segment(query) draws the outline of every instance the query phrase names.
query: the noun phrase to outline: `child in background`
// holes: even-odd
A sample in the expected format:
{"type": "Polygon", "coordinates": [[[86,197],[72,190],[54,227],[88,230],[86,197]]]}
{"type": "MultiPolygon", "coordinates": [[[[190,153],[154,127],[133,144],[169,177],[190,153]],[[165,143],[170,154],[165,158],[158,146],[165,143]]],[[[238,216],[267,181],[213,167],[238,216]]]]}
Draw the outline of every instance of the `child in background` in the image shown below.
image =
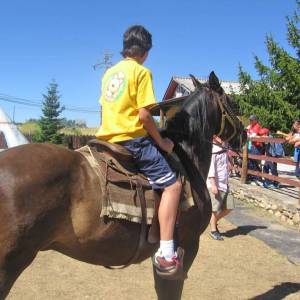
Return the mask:
{"type": "Polygon", "coordinates": [[[233,198],[229,193],[229,174],[230,164],[228,154],[228,150],[224,150],[221,146],[225,146],[225,143],[218,137],[214,135],[214,143],[212,151],[212,156],[207,182],[207,186],[210,192],[212,205],[212,214],[210,222],[211,230],[210,235],[213,239],[218,240],[224,240],[220,233],[217,226],[218,221],[222,218],[230,213],[234,207],[234,202],[233,198]]]}

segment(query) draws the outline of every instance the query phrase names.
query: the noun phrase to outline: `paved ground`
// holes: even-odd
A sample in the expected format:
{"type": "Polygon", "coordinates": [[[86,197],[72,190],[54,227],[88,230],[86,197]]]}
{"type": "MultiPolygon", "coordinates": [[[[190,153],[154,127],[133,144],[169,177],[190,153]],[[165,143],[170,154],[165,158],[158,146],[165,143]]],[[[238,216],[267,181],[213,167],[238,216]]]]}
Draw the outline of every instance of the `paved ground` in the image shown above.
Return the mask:
{"type": "MultiPolygon", "coordinates": [[[[286,257],[291,262],[300,266],[300,232],[295,229],[279,224],[276,219],[260,209],[251,207],[242,202],[236,202],[236,209],[226,219],[239,228],[240,234],[250,235],[262,241],[286,257]]],[[[229,237],[234,235],[234,231],[230,233],[225,234],[225,236],[229,237]]]]}

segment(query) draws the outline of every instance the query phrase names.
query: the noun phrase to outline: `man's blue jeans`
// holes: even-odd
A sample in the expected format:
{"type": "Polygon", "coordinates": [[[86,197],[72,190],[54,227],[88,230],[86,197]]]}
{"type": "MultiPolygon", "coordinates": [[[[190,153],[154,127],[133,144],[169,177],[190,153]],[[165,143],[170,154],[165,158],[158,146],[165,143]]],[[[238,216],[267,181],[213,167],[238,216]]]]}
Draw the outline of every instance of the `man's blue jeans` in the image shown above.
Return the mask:
{"type": "MultiPolygon", "coordinates": [[[[268,174],[270,170],[271,172],[271,174],[275,176],[278,176],[277,166],[277,162],[265,161],[263,168],[263,173],[267,173],[268,174]]],[[[267,185],[273,183],[275,185],[279,184],[275,181],[273,181],[273,182],[268,179],[265,179],[265,181],[267,185]]]]}
{"type": "MultiPolygon", "coordinates": [[[[258,160],[249,159],[248,164],[248,169],[256,171],[261,172],[260,163],[260,161],[258,160]]],[[[262,148],[260,147],[256,147],[256,146],[252,144],[251,149],[249,152],[251,154],[257,155],[261,155],[262,153],[262,148]]],[[[256,176],[252,176],[251,178],[255,180],[259,180],[260,178],[256,176]]]]}

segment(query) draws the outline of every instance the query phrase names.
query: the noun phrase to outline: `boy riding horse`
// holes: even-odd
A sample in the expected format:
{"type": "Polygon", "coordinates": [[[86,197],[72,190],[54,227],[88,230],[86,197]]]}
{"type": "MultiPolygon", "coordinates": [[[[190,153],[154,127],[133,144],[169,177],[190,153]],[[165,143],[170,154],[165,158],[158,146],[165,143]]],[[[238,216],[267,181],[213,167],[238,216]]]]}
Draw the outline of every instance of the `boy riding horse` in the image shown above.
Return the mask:
{"type": "Polygon", "coordinates": [[[158,214],[160,226],[160,247],[154,256],[153,263],[160,272],[172,272],[178,264],[182,265],[177,256],[174,248],[173,233],[182,186],[160,151],[171,153],[174,145],[171,140],[160,135],[153,118],[149,110],[156,102],[153,90],[152,77],[151,72],[143,65],[152,46],[152,35],[142,26],[131,26],[123,35],[123,59],[105,72],[102,82],[102,94],[100,100],[102,107],[102,124],[96,135],[98,139],[120,144],[128,149],[132,154],[139,171],[147,177],[153,189],[162,190],[162,194],[158,214]]]}

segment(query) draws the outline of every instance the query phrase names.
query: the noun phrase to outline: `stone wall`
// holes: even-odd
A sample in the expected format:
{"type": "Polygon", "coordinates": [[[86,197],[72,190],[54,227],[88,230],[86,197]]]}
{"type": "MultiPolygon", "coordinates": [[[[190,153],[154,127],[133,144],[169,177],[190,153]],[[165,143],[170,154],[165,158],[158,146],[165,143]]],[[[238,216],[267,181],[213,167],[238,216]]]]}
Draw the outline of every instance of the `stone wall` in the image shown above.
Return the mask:
{"type": "Polygon", "coordinates": [[[271,215],[283,222],[296,228],[300,231],[300,207],[296,198],[295,198],[280,194],[280,193],[269,189],[265,189],[259,186],[254,186],[247,184],[241,184],[238,179],[234,179],[230,178],[230,188],[232,193],[235,198],[242,201],[266,211],[271,215]]]}

